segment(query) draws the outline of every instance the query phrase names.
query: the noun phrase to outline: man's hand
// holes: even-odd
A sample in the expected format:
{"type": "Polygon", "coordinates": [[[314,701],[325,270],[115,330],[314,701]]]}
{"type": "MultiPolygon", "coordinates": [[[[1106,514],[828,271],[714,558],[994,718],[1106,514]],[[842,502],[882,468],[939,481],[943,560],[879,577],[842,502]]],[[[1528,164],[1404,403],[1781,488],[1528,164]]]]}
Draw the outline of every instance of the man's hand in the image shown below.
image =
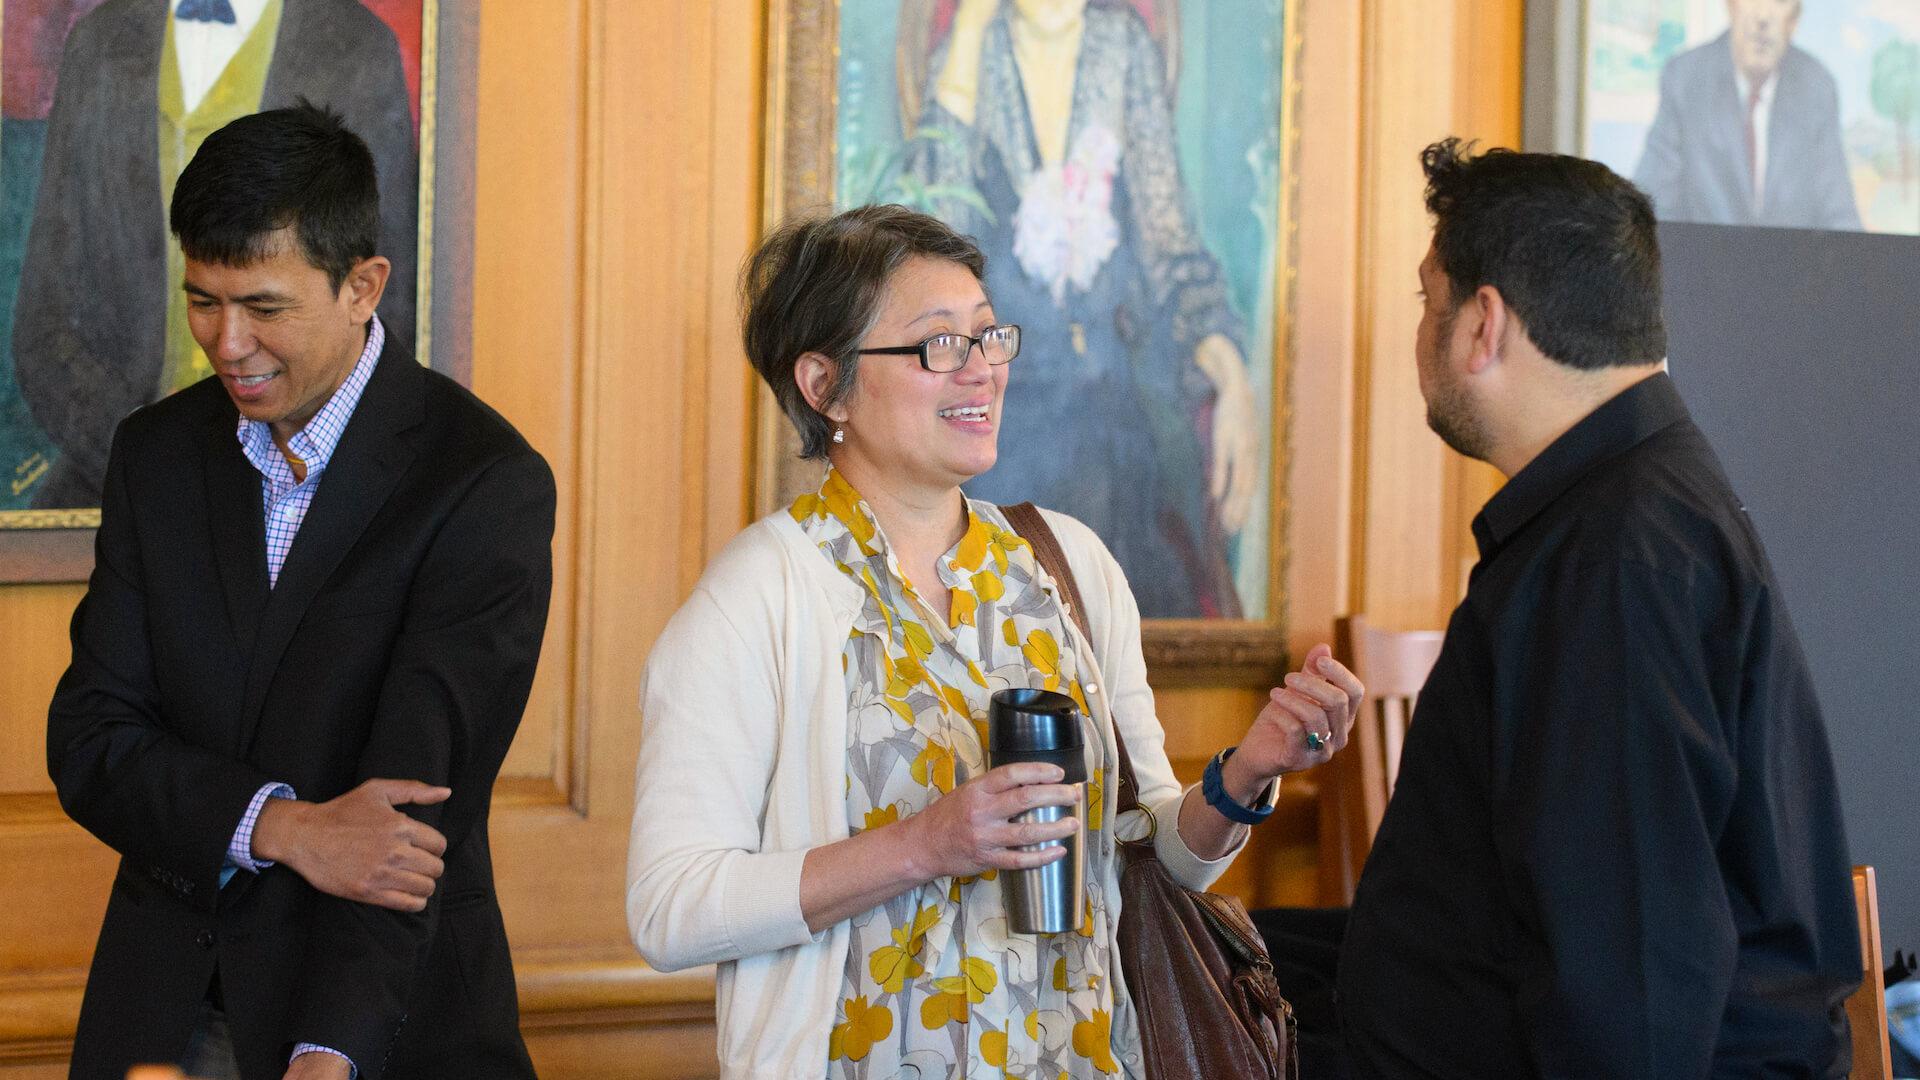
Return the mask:
{"type": "Polygon", "coordinates": [[[307,1052],[295,1057],[284,1074],[284,1080],[348,1080],[352,1073],[351,1065],[347,1059],[336,1054],[320,1052],[307,1052]]]}
{"type": "Polygon", "coordinates": [[[334,896],[405,912],[422,912],[444,870],[445,838],[436,830],[394,809],[399,804],[433,805],[449,798],[451,790],[411,780],[371,779],[335,799],[318,804],[286,799],[268,799],[258,819],[252,841],[255,857],[287,865],[316,889],[334,896]]]}

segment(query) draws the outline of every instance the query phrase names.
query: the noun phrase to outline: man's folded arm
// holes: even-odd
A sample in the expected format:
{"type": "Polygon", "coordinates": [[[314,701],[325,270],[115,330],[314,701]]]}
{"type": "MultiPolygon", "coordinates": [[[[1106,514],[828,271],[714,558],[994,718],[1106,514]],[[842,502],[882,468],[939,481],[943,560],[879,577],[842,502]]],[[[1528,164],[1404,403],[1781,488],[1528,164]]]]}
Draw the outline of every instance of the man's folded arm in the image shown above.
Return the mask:
{"type": "MultiPolygon", "coordinates": [[[[452,796],[438,805],[406,805],[402,810],[445,835],[449,863],[483,813],[530,691],[548,610],[555,494],[551,473],[538,455],[526,450],[491,465],[453,511],[415,577],[357,776],[400,777],[452,788],[452,796]]],[[[377,1080],[391,1041],[404,1021],[417,970],[434,939],[441,899],[438,890],[422,912],[412,913],[325,896],[319,897],[291,1033],[300,1040],[336,1049],[359,1066],[363,1080],[377,1080]]]]}

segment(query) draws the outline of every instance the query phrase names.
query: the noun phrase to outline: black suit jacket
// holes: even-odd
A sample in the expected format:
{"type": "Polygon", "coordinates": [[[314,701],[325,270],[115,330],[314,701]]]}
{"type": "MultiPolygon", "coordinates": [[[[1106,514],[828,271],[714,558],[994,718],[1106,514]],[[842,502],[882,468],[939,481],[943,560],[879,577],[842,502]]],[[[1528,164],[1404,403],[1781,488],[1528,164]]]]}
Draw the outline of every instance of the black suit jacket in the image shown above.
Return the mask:
{"type": "Polygon", "coordinates": [[[1820,62],[1802,49],[1789,47],[1779,66],[1771,109],[1762,204],[1756,209],[1752,202],[1753,183],[1745,148],[1746,109],[1737,85],[1729,34],[1674,57],[1662,70],[1658,111],[1633,180],[1651,197],[1661,220],[1737,225],[1853,230],[1862,228],[1843,146],[1836,83],[1820,62]]]}
{"type": "MultiPolygon", "coordinates": [[[[42,507],[98,506],[109,443],[117,421],[159,395],[167,299],[181,282],[166,280],[167,208],[161,203],[156,90],[169,3],[164,0],[109,0],[77,22],[65,45],[47,135],[37,199],[21,271],[13,340],[16,379],[35,420],[59,449],[60,459],[33,498],[42,507]]],[[[381,191],[381,250],[394,264],[379,312],[390,336],[409,345],[414,341],[418,175],[410,104],[397,42],[388,27],[357,0],[285,0],[261,108],[288,107],[303,98],[336,108],[373,153],[381,191]]]]}
{"type": "Polygon", "coordinates": [[[122,855],[88,983],[72,1066],[74,1077],[119,1080],[134,1061],[178,1061],[216,971],[245,1077],[279,1078],[293,1042],[316,1042],[349,1054],[365,1078],[532,1076],[518,1032],[515,985],[493,883],[486,827],[491,789],[529,695],[548,608],[555,491],[548,465],[503,419],[454,382],[424,369],[390,338],[326,470],[275,588],[266,579],[261,479],[236,442],[236,411],[216,378],[137,411],[118,427],[109,461],[95,569],[72,623],[73,658],[49,707],[48,769],[69,815],[122,855]],[[446,870],[425,914],[407,915],[323,895],[283,865],[218,886],[227,846],[254,792],[269,781],[289,782],[303,800],[327,801],[371,777],[416,779],[452,787],[445,804],[407,809],[447,835],[446,870]]]}

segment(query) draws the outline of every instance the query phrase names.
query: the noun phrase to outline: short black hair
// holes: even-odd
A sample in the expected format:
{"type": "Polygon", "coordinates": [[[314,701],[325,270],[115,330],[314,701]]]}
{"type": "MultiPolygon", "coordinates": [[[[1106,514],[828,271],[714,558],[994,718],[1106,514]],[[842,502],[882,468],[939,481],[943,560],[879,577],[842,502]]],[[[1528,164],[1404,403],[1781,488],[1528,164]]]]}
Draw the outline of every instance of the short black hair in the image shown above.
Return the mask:
{"type": "Polygon", "coordinates": [[[796,381],[794,364],[805,353],[818,352],[832,359],[836,374],[825,405],[844,400],[854,387],[858,347],[876,319],[887,282],[900,266],[916,255],[963,265],[978,279],[984,279],[986,260],[975,242],[931,216],[896,205],[868,205],[829,217],[805,216],[788,221],[768,236],[746,263],[741,282],[743,337],[747,355],[799,432],[802,458],[822,458],[828,445],[831,423],[807,402],[796,381]]]}
{"type": "Polygon", "coordinates": [[[1662,309],[1661,266],[1654,207],[1644,193],[1602,164],[1577,157],[1493,149],[1477,157],[1455,137],[1428,146],[1421,155],[1427,181],[1426,206],[1436,219],[1433,241],[1438,266],[1450,281],[1456,308],[1486,284],[1496,288],[1543,354],[1566,366],[1586,370],[1657,362],[1666,356],[1667,338],[1662,309]]]}
{"type": "Polygon", "coordinates": [[[229,266],[248,266],[272,255],[275,235],[290,226],[302,255],[311,265],[326,272],[336,293],[354,266],[377,253],[380,226],[377,169],[367,144],[346,126],[340,113],[302,99],[297,105],[244,116],[211,133],[177,179],[169,211],[170,226],[187,258],[229,266]]]}

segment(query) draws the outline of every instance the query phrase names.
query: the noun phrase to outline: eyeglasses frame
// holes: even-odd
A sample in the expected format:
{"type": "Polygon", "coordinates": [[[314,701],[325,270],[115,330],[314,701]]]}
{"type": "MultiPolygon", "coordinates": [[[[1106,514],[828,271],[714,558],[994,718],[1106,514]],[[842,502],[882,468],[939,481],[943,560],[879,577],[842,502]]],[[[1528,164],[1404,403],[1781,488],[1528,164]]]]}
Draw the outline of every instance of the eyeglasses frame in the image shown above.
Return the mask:
{"type": "Polygon", "coordinates": [[[1024,337],[1019,324],[996,324],[985,328],[985,332],[1008,329],[1016,332],[1016,347],[1006,360],[995,362],[988,358],[984,348],[985,335],[976,336],[952,332],[943,332],[931,335],[916,345],[868,348],[856,350],[856,355],[917,355],[922,368],[930,373],[947,373],[964,369],[970,360],[973,350],[977,347],[990,366],[1004,366],[1019,356],[1019,338],[1024,337]],[[931,367],[928,346],[934,337],[949,337],[965,338],[969,342],[961,366],[951,369],[939,370],[931,367]]]}

